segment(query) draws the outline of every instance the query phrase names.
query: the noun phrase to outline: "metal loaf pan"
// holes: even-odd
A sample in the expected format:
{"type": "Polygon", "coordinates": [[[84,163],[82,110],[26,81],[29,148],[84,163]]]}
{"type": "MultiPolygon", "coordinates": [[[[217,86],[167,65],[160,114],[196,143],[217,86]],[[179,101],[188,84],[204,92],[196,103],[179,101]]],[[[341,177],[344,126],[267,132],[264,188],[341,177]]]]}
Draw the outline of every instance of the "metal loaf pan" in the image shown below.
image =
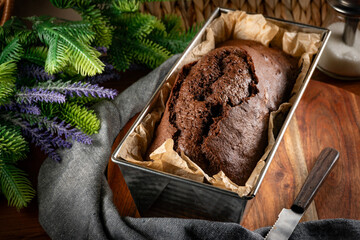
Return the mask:
{"type": "Polygon", "coordinates": [[[221,8],[217,8],[169,72],[139,116],[112,155],[112,161],[118,164],[132,195],[141,216],[146,217],[173,217],[196,218],[213,220],[217,221],[240,222],[248,201],[256,196],[262,182],[288,125],[310,80],[312,74],[316,67],[317,63],[330,35],[330,31],[326,29],[282,20],[271,18],[266,19],[288,30],[300,32],[315,33],[321,34],[322,42],[318,52],[313,58],[309,69],[306,75],[305,80],[298,93],[295,101],[289,112],[281,129],[277,136],[275,144],[272,149],[267,158],[265,166],[262,171],[252,192],[247,196],[243,197],[239,197],[236,193],[213,186],[205,183],[201,183],[166,173],[147,168],[130,163],[123,159],[117,157],[120,149],[125,140],[141,122],[146,115],[152,108],[159,96],[159,92],[162,87],[172,76],[185,57],[201,40],[205,32],[206,27],[216,18],[222,13],[227,13],[234,10],[221,8]]]}

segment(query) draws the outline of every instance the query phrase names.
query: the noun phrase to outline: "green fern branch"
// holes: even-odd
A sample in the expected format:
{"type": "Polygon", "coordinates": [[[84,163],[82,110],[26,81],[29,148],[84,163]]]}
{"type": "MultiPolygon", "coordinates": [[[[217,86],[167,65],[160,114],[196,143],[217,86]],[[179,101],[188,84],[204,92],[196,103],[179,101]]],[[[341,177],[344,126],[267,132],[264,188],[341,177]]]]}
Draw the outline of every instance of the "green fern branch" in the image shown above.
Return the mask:
{"type": "Polygon", "coordinates": [[[151,68],[155,68],[165,61],[167,59],[172,55],[167,49],[156,43],[148,39],[142,39],[144,40],[137,41],[133,41],[133,45],[134,59],[139,62],[146,65],[151,68]]]}
{"type": "Polygon", "coordinates": [[[109,50],[112,62],[117,70],[122,71],[126,70],[133,61],[146,65],[150,68],[154,68],[158,66],[162,63],[172,55],[167,49],[160,45],[146,38],[142,39],[123,38],[115,39],[114,37],[114,43],[121,42],[121,44],[114,44],[109,50]]]}
{"type": "Polygon", "coordinates": [[[135,13],[125,13],[112,17],[111,20],[118,26],[121,31],[117,31],[117,33],[122,35],[126,34],[130,37],[142,39],[149,35],[152,30],[157,29],[160,31],[165,31],[165,27],[160,20],[153,16],[149,14],[135,13]]]}
{"type": "Polygon", "coordinates": [[[161,31],[156,31],[156,30],[149,34],[148,38],[153,41],[169,50],[170,52],[174,54],[183,52],[186,48],[191,40],[192,39],[193,39],[197,32],[197,28],[191,28],[190,30],[185,33],[173,32],[169,34],[165,33],[161,31]]]}
{"type": "Polygon", "coordinates": [[[92,25],[92,30],[96,33],[94,41],[97,46],[101,45],[106,46],[110,45],[108,55],[112,63],[117,70],[122,71],[127,70],[132,63],[141,63],[151,68],[155,68],[173,54],[182,52],[196,33],[195,29],[185,32],[182,29],[180,18],[177,17],[167,16],[160,20],[149,14],[140,13],[139,9],[140,3],[158,1],[156,0],[93,0],[89,1],[83,0],[75,0],[69,1],[63,0],[51,0],[53,4],[61,8],[71,7],[80,13],[85,21],[88,21],[92,25]],[[112,34],[112,39],[109,38],[112,34]]]}
{"type": "Polygon", "coordinates": [[[167,33],[171,34],[174,33],[180,33],[184,31],[181,24],[181,19],[179,16],[173,15],[165,15],[161,20],[165,27],[167,33]]]}
{"type": "Polygon", "coordinates": [[[59,114],[60,112],[59,118],[72,125],[76,127],[85,133],[89,135],[96,133],[97,133],[100,128],[100,121],[97,117],[93,110],[90,110],[85,107],[78,105],[75,103],[65,103],[59,105],[59,114]]]}
{"type": "Polygon", "coordinates": [[[81,15],[83,19],[84,20],[90,23],[92,29],[95,33],[95,37],[94,44],[97,46],[103,46],[108,47],[111,45],[112,41],[113,32],[114,28],[110,23],[109,19],[104,16],[103,15],[100,9],[98,9],[96,5],[90,5],[86,6],[82,6],[75,9],[81,14],[81,15]]]}
{"type": "Polygon", "coordinates": [[[1,64],[0,65],[0,82],[8,82],[15,83],[16,79],[15,75],[17,70],[17,67],[15,63],[13,62],[6,62],[1,64]]]}
{"type": "Polygon", "coordinates": [[[73,0],[50,0],[50,1],[55,7],[64,9],[73,7],[75,5],[75,1],[73,0]]]}
{"type": "Polygon", "coordinates": [[[15,84],[11,83],[6,83],[0,82],[0,106],[9,103],[10,101],[11,96],[13,96],[15,92],[15,84]]]}
{"type": "Polygon", "coordinates": [[[92,42],[94,40],[95,36],[94,32],[90,30],[91,25],[90,23],[82,21],[76,21],[72,22],[64,22],[58,25],[56,25],[52,26],[52,29],[60,33],[67,33],[78,40],[82,41],[84,43],[88,44],[92,42]]]}
{"type": "Polygon", "coordinates": [[[118,1],[114,0],[113,2],[112,0],[112,5],[114,9],[115,9],[121,13],[133,13],[139,11],[140,5],[140,1],[136,0],[122,0],[118,1]]]}
{"type": "Polygon", "coordinates": [[[0,158],[4,159],[8,162],[10,162],[14,163],[17,161],[25,158],[27,153],[29,149],[27,141],[24,139],[20,132],[15,130],[16,129],[11,129],[7,126],[4,126],[0,125],[0,158]]]}
{"type": "Polygon", "coordinates": [[[45,71],[51,74],[54,74],[62,70],[68,64],[67,49],[62,42],[59,41],[59,36],[54,36],[54,38],[48,42],[49,47],[48,52],[48,54],[45,63],[45,71]]]}
{"type": "Polygon", "coordinates": [[[113,43],[109,50],[110,59],[115,68],[119,71],[124,71],[129,68],[130,65],[133,61],[133,57],[131,49],[130,49],[128,44],[131,44],[131,40],[125,36],[121,34],[116,34],[113,39],[113,43]]]}
{"type": "Polygon", "coordinates": [[[27,46],[30,46],[37,45],[39,41],[38,36],[36,32],[32,30],[26,29],[21,31],[16,34],[16,37],[19,38],[21,44],[24,49],[26,49],[27,46]]]}
{"type": "Polygon", "coordinates": [[[6,45],[10,43],[18,34],[23,32],[24,31],[28,31],[26,26],[22,20],[16,17],[13,17],[6,21],[4,25],[0,27],[0,42],[4,45],[6,45]]]}
{"type": "MultiPolygon", "coordinates": [[[[101,54],[83,42],[75,38],[73,33],[69,34],[70,30],[65,26],[61,27],[55,26],[49,22],[35,23],[35,28],[38,32],[40,39],[49,46],[48,54],[45,65],[45,70],[52,74],[53,74],[59,71],[67,64],[71,64],[81,75],[85,76],[87,75],[92,76],[103,71],[104,65],[97,57],[101,54]]],[[[80,31],[79,32],[85,39],[85,34],[80,31]]]]}
{"type": "Polygon", "coordinates": [[[8,201],[8,205],[16,207],[18,210],[24,207],[26,207],[31,200],[35,195],[35,191],[32,187],[30,182],[27,178],[27,176],[24,171],[21,170],[11,164],[4,164],[1,169],[0,176],[0,181],[2,193],[4,194],[8,201]]]}
{"type": "Polygon", "coordinates": [[[128,31],[131,36],[142,39],[146,37],[155,28],[159,30],[165,30],[165,28],[159,20],[155,17],[151,15],[147,14],[132,14],[133,20],[129,21],[132,24],[128,24],[128,31]]]}
{"type": "Polygon", "coordinates": [[[38,47],[33,47],[27,48],[25,52],[22,57],[24,59],[36,64],[40,66],[44,66],[48,53],[48,48],[43,46],[36,46],[38,47]]]}
{"type": "Polygon", "coordinates": [[[19,40],[18,38],[14,38],[2,51],[0,55],[0,64],[11,61],[19,61],[21,56],[23,52],[23,50],[19,42],[19,40]]]}
{"type": "Polygon", "coordinates": [[[201,24],[193,25],[188,31],[184,31],[181,26],[181,20],[178,16],[168,15],[161,19],[165,27],[166,31],[160,31],[156,29],[149,34],[148,38],[153,41],[166,48],[173,54],[182,52],[185,50],[189,43],[195,36],[201,27],[201,24]]]}
{"type": "Polygon", "coordinates": [[[15,83],[16,79],[15,75],[16,71],[16,64],[12,62],[4,62],[6,63],[0,64],[0,106],[7,103],[14,94],[15,92],[15,83]]]}
{"type": "Polygon", "coordinates": [[[60,113],[60,108],[59,104],[54,104],[42,102],[39,105],[42,114],[50,119],[51,119],[58,116],[60,113]]]}

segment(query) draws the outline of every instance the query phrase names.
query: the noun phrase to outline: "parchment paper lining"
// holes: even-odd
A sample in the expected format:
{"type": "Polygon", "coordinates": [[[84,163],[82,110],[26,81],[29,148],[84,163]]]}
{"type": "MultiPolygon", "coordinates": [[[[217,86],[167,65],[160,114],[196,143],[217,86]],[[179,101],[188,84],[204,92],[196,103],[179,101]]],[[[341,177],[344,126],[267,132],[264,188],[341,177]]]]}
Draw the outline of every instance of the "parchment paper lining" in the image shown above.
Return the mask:
{"type": "Polygon", "coordinates": [[[234,11],[220,16],[211,23],[206,30],[204,40],[199,44],[186,56],[178,70],[186,64],[195,61],[199,59],[217,46],[216,45],[229,39],[240,39],[253,40],[261,43],[267,46],[280,48],[285,52],[295,57],[299,57],[299,66],[301,70],[294,86],[291,97],[288,103],[283,103],[278,110],[271,113],[269,121],[268,142],[265,152],[257,164],[251,175],[244,186],[239,186],[234,183],[221,171],[217,174],[210,177],[183,153],[179,154],[173,150],[173,139],[168,139],[157,149],[150,155],[151,161],[144,161],[143,157],[151,141],[156,123],[160,120],[162,114],[173,83],[177,74],[173,74],[173,78],[160,90],[160,96],[153,110],[144,119],[128,137],[121,148],[118,156],[128,161],[136,164],[190,179],[201,182],[205,179],[212,185],[232,191],[238,194],[240,197],[248,195],[251,191],[265,164],[266,159],[275,142],[276,135],[279,131],[275,126],[282,126],[284,118],[276,118],[281,114],[285,116],[294,102],[296,95],[302,84],[309,69],[312,56],[317,52],[320,45],[321,38],[320,34],[297,32],[289,32],[282,28],[268,21],[260,14],[253,15],[247,14],[242,11],[234,11]],[[273,121],[280,119],[281,123],[273,121]]]}

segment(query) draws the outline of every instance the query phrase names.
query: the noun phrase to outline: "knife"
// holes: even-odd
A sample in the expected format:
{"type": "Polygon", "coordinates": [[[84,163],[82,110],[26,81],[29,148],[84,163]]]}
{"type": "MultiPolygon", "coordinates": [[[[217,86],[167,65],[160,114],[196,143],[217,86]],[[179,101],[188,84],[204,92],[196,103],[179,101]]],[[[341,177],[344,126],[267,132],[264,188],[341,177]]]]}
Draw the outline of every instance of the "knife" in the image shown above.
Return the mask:
{"type": "Polygon", "coordinates": [[[332,148],[324,148],[321,152],[317,159],[315,164],[305,181],[293,204],[290,209],[284,208],[280,213],[277,220],[274,225],[268,233],[265,238],[267,240],[284,240],[289,238],[303,215],[305,211],[312,201],[317,191],[332,168],[339,157],[339,152],[332,148]]]}

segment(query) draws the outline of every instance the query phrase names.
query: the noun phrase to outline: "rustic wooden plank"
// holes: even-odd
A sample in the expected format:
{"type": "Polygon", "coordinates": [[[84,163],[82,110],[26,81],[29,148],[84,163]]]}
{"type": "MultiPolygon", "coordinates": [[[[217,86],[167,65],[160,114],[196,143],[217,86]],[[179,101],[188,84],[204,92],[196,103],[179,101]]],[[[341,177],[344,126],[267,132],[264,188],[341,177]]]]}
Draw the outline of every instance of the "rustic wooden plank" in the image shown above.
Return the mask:
{"type": "MultiPolygon", "coordinates": [[[[295,115],[289,125],[287,132],[284,138],[284,144],[292,165],[292,169],[296,170],[296,178],[294,192],[293,191],[294,197],[298,193],[302,186],[305,180],[308,175],[306,160],[304,156],[303,149],[301,142],[301,137],[296,117],[295,115]]],[[[301,221],[306,221],[317,220],[318,218],[316,209],[315,202],[312,202],[305,213],[301,221]]]]}
{"type": "Polygon", "coordinates": [[[305,158],[309,167],[313,166],[316,159],[316,153],[325,147],[332,147],[336,149],[340,152],[340,158],[315,198],[316,205],[318,206],[317,211],[320,219],[331,218],[345,218],[360,219],[360,190],[359,186],[360,180],[360,96],[351,93],[342,89],[323,83],[314,81],[311,85],[311,90],[306,92],[298,110],[297,118],[299,127],[302,131],[302,143],[304,150],[305,158]]]}
{"type": "MultiPolygon", "coordinates": [[[[248,229],[252,230],[266,226],[272,226],[275,222],[282,208],[290,208],[297,194],[300,190],[308,174],[306,163],[302,149],[300,133],[297,124],[296,117],[293,117],[285,133],[282,141],[264,179],[264,180],[258,193],[252,201],[252,204],[247,211],[243,218],[241,225],[248,229]]],[[[313,202],[303,216],[302,221],[316,220],[318,219],[315,205],[313,202]]]]}
{"type": "Polygon", "coordinates": [[[253,201],[251,208],[243,218],[242,225],[249,229],[255,229],[273,224],[277,218],[277,213],[284,207],[289,207],[300,188],[308,170],[312,168],[320,151],[326,147],[333,147],[340,151],[340,158],[315,197],[314,201],[301,221],[332,218],[347,218],[360,219],[360,189],[356,183],[360,182],[360,147],[360,97],[345,89],[354,83],[349,83],[340,88],[317,81],[311,81],[287,130],[262,185],[258,194],[253,201]]]}

